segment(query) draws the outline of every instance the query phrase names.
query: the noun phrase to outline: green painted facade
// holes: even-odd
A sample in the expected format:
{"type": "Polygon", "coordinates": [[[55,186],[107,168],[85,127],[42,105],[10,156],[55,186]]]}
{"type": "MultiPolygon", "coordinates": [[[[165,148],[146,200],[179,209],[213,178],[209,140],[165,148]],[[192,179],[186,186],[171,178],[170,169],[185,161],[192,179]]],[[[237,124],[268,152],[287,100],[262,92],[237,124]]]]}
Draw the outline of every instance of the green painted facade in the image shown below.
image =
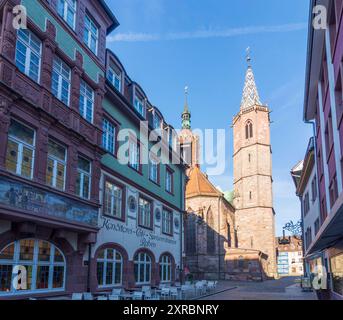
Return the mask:
{"type": "MultiPolygon", "coordinates": [[[[136,183],[143,188],[144,188],[155,194],[171,204],[183,210],[184,208],[182,191],[185,181],[185,174],[180,166],[170,164],[169,166],[174,172],[174,196],[165,191],[165,186],[166,166],[162,164],[160,166],[160,186],[157,185],[149,180],[149,165],[142,165],[142,175],[126,165],[121,164],[114,156],[108,154],[103,157],[102,161],[104,165],[117,172],[136,183]]],[[[121,124],[121,128],[126,129],[130,129],[134,131],[139,139],[143,140],[139,135],[139,127],[134,123],[120,110],[112,102],[107,99],[104,99],[103,104],[104,109],[115,119],[121,124]]],[[[151,143],[149,147],[150,148],[155,143],[151,143]]]]}
{"type": "Polygon", "coordinates": [[[55,18],[50,14],[48,12],[40,2],[36,0],[22,0],[21,4],[26,7],[28,16],[42,31],[46,31],[46,18],[56,27],[56,41],[58,45],[71,59],[75,60],[75,50],[77,50],[82,54],[83,58],[83,67],[85,71],[92,80],[98,83],[99,79],[99,75],[104,76],[104,72],[97,65],[94,61],[83,49],[71,35],[67,32],[65,30],[55,18]]]}

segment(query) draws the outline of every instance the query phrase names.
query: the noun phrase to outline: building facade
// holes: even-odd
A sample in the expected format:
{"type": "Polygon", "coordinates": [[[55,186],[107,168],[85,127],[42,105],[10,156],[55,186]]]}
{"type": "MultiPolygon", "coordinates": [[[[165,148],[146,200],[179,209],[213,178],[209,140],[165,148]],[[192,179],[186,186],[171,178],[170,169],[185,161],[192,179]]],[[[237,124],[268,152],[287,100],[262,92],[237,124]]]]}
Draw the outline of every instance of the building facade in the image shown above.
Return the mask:
{"type": "Polygon", "coordinates": [[[280,277],[289,276],[301,276],[304,274],[303,265],[303,252],[302,241],[301,237],[291,236],[287,237],[283,236],[283,237],[276,237],[277,249],[277,262],[278,274],[280,277]]]}
{"type": "MultiPolygon", "coordinates": [[[[310,194],[299,192],[302,202],[302,212],[304,224],[306,273],[313,276],[317,274],[323,275],[323,267],[327,272],[327,277],[323,277],[328,290],[323,290],[325,297],[342,299],[343,295],[342,263],[343,259],[342,241],[343,237],[342,229],[343,213],[343,197],[342,158],[343,152],[342,97],[342,85],[343,31],[342,15],[343,5],[342,1],[311,1],[310,12],[308,48],[307,59],[306,84],[304,107],[304,121],[313,123],[314,128],[313,149],[314,173],[305,166],[302,174],[304,178],[310,175],[317,177],[313,186],[318,191],[319,215],[315,213],[307,218],[309,210],[308,205],[310,194]],[[328,12],[327,28],[312,28],[313,8],[317,5],[324,5],[328,12]]],[[[305,186],[310,186],[308,182],[305,186]]]]}
{"type": "Polygon", "coordinates": [[[28,296],[47,296],[108,289],[118,286],[132,287],[148,283],[171,282],[181,276],[175,270],[181,269],[182,217],[183,212],[184,168],[182,164],[166,164],[173,153],[173,128],[167,125],[158,109],[152,106],[140,86],[131,80],[114,54],[106,49],[106,36],[119,25],[104,1],[76,0],[7,0],[0,3],[0,298],[24,298],[28,296]],[[14,30],[15,5],[23,5],[27,11],[27,29],[14,30]],[[156,140],[162,147],[149,157],[152,145],[145,139],[156,128],[156,140]],[[25,271],[28,285],[14,287],[11,279],[25,271]],[[121,129],[130,129],[127,140],[120,136],[121,129]],[[147,154],[146,165],[139,160],[147,154]],[[125,164],[121,162],[122,158],[129,158],[125,164]],[[25,268],[16,271],[16,265],[25,268]],[[126,151],[122,152],[126,141],[126,151]]]}
{"type": "MultiPolygon", "coordinates": [[[[131,288],[146,285],[156,286],[162,283],[173,283],[181,280],[182,262],[182,244],[185,180],[185,166],[181,163],[171,164],[172,153],[176,159],[176,134],[174,129],[166,123],[161,112],[151,104],[141,87],[129,78],[124,68],[114,53],[108,50],[106,69],[107,77],[105,98],[103,102],[104,115],[103,124],[103,145],[107,152],[101,163],[100,197],[101,209],[99,217],[99,230],[97,242],[92,249],[92,276],[91,283],[94,291],[111,290],[115,287],[131,288]]],[[[87,261],[87,255],[83,258],[87,261]]]]}

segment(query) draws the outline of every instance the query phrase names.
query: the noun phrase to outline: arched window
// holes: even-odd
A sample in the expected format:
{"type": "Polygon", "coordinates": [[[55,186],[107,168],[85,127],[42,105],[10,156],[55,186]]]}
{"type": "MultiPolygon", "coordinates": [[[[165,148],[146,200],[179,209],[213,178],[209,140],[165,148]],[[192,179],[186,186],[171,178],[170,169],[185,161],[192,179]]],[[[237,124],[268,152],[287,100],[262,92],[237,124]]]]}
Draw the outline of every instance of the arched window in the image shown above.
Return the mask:
{"type": "Polygon", "coordinates": [[[207,253],[209,254],[213,254],[215,251],[215,233],[214,226],[213,215],[211,210],[210,209],[207,215],[207,253]]]}
{"type": "Polygon", "coordinates": [[[0,295],[5,294],[23,294],[39,292],[56,291],[63,291],[65,287],[65,278],[66,266],[65,259],[61,251],[55,246],[49,242],[35,239],[26,239],[14,242],[9,245],[0,252],[0,295]],[[16,285],[13,281],[16,272],[21,280],[16,285]]]}
{"type": "Polygon", "coordinates": [[[253,137],[253,125],[251,121],[249,120],[246,124],[245,128],[246,134],[246,139],[249,139],[253,137]]]}
{"type": "Polygon", "coordinates": [[[98,256],[97,261],[97,275],[98,283],[99,287],[110,287],[122,284],[122,280],[123,260],[122,256],[117,250],[110,248],[101,251],[98,256]]]}
{"type": "Polygon", "coordinates": [[[171,282],[172,278],[171,276],[172,268],[172,261],[170,256],[168,255],[163,255],[160,260],[160,278],[161,282],[171,282]]]}
{"type": "Polygon", "coordinates": [[[191,255],[195,254],[196,252],[196,226],[197,216],[192,213],[187,215],[187,217],[185,225],[186,232],[185,233],[185,238],[186,254],[191,255]]]}
{"type": "Polygon", "coordinates": [[[137,253],[134,258],[134,270],[135,280],[137,284],[146,284],[150,283],[151,279],[151,257],[146,253],[137,253]]]}
{"type": "Polygon", "coordinates": [[[231,231],[231,227],[229,223],[227,223],[227,239],[228,247],[231,247],[232,245],[231,231]]]}

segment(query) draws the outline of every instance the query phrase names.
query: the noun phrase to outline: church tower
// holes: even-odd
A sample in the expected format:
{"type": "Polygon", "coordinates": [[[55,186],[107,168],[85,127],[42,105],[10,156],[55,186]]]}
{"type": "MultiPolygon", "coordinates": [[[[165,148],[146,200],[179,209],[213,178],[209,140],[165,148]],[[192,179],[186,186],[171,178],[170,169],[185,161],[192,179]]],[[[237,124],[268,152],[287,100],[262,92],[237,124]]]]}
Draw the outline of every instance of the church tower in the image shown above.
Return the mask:
{"type": "Polygon", "coordinates": [[[234,153],[233,157],[234,179],[234,200],[236,225],[238,244],[239,248],[258,250],[264,254],[266,263],[262,266],[266,276],[272,277],[276,276],[275,220],[275,213],[273,208],[272,173],[272,156],[270,136],[270,112],[267,106],[262,105],[257,89],[249,55],[248,56],[248,67],[246,73],[244,89],[239,113],[234,117],[233,122],[234,153]]]}
{"type": "MultiPolygon", "coordinates": [[[[191,113],[189,109],[188,100],[188,87],[185,87],[185,101],[184,110],[182,114],[182,129],[179,134],[179,141],[181,154],[186,163],[189,165],[190,169],[196,167],[200,167],[199,152],[200,152],[199,137],[192,132],[191,123],[191,113]]],[[[190,170],[188,170],[187,175],[189,175],[190,170]]]]}

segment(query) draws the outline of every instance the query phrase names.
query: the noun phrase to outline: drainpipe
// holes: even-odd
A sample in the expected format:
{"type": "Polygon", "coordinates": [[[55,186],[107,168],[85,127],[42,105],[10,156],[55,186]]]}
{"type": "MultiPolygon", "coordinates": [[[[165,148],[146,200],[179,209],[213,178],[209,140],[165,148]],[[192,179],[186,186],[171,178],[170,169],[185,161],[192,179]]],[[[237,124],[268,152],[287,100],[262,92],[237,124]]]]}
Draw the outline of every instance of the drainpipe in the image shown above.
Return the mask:
{"type": "MultiPolygon", "coordinates": [[[[314,151],[315,155],[314,157],[315,163],[315,167],[317,179],[316,180],[317,186],[317,191],[319,199],[319,214],[321,215],[320,201],[321,197],[321,192],[319,184],[318,170],[317,157],[317,151],[316,132],[316,128],[315,121],[309,121],[304,118],[304,123],[307,124],[312,125],[313,131],[313,135],[314,151]]],[[[305,240],[307,239],[304,239],[305,235],[304,222],[303,201],[302,197],[299,197],[301,204],[302,225],[302,229],[303,235],[302,234],[303,239],[302,244],[304,256],[303,262],[304,274],[305,276],[305,271],[306,269],[306,274],[307,276],[307,271],[305,259],[306,248],[305,247],[305,240]]],[[[321,216],[319,216],[319,219],[321,219],[321,216]]]]}
{"type": "Polygon", "coordinates": [[[88,266],[87,283],[87,292],[91,292],[90,283],[91,267],[91,250],[92,246],[90,243],[88,246],[88,266]]]}
{"type": "Polygon", "coordinates": [[[183,182],[184,178],[184,173],[181,174],[180,185],[180,200],[181,204],[180,219],[180,258],[179,277],[181,285],[184,283],[183,280],[183,267],[184,269],[183,262],[183,230],[185,205],[183,200],[185,197],[184,186],[183,182]]]}
{"type": "Polygon", "coordinates": [[[220,232],[221,228],[220,227],[220,214],[221,210],[220,209],[221,201],[221,197],[218,197],[218,281],[222,279],[220,279],[221,272],[220,274],[221,267],[221,263],[220,258],[221,260],[220,253],[220,236],[221,238],[220,232]]]}

